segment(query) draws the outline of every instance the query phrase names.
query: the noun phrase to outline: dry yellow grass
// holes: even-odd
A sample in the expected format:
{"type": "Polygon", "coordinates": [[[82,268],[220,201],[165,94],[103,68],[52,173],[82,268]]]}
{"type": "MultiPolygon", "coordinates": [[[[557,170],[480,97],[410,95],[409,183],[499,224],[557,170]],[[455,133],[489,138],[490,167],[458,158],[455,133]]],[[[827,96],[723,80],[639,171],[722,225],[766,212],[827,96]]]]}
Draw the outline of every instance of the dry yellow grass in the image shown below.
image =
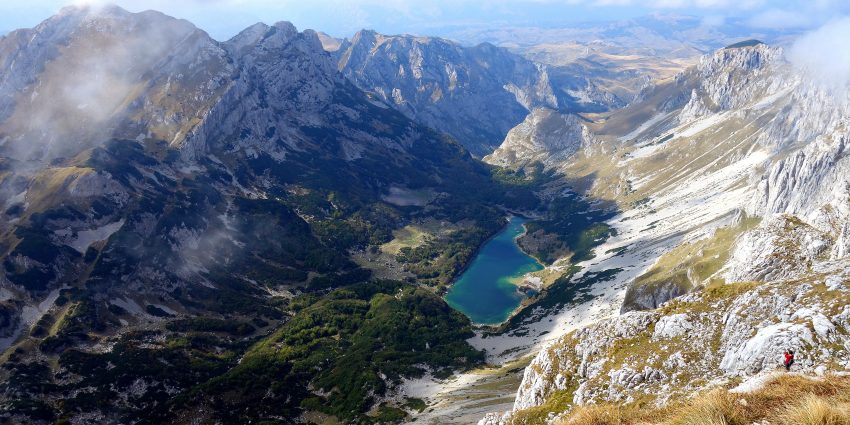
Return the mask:
{"type": "Polygon", "coordinates": [[[626,420],[629,416],[629,412],[626,412],[627,408],[622,406],[595,406],[591,405],[577,408],[570,416],[565,423],[572,425],[621,425],[627,423],[626,420]]]}
{"type": "Polygon", "coordinates": [[[799,402],[787,408],[779,417],[778,423],[784,425],[850,425],[850,410],[847,403],[832,404],[830,400],[809,394],[799,402]]]}
{"type": "Polygon", "coordinates": [[[745,406],[738,402],[733,394],[723,390],[717,389],[697,397],[692,401],[676,411],[671,419],[663,423],[669,425],[726,425],[747,423],[745,406]]]}
{"type": "Polygon", "coordinates": [[[560,421],[558,425],[639,425],[650,424],[673,425],[749,425],[764,421],[773,425],[850,425],[850,377],[828,375],[822,378],[812,378],[795,374],[778,376],[757,390],[749,393],[733,393],[721,387],[698,395],[689,400],[677,402],[664,407],[651,407],[643,408],[627,405],[603,405],[575,407],[572,412],[560,421]]]}

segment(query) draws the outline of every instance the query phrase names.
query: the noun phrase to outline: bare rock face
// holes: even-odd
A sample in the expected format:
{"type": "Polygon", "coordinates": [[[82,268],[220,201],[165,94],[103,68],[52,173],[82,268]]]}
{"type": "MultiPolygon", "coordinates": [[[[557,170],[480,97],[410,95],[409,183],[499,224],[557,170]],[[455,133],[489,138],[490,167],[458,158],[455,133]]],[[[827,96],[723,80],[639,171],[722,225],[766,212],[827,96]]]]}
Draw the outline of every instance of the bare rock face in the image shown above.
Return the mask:
{"type": "Polygon", "coordinates": [[[833,241],[833,237],[792,216],[786,215],[768,217],[759,228],[745,234],[738,240],[731,257],[725,278],[730,282],[775,280],[796,278],[810,272],[813,264],[822,259],[828,258],[833,241]]]}
{"type": "Polygon", "coordinates": [[[195,159],[212,150],[221,148],[221,140],[229,140],[230,149],[269,153],[278,160],[285,159],[287,151],[305,150],[304,141],[295,128],[324,123],[326,118],[319,110],[332,102],[334,88],[346,83],[336,71],[330,56],[322,50],[317,34],[311,31],[299,33],[291,23],[282,22],[270,27],[260,24],[247,29],[223,45],[239,64],[237,75],[219,101],[209,112],[201,124],[185,137],[181,145],[181,153],[185,159],[195,159]]]}
{"type": "Polygon", "coordinates": [[[554,165],[562,162],[584,146],[591,142],[591,135],[578,116],[571,114],[562,114],[547,108],[537,108],[532,111],[521,124],[511,129],[501,146],[483,160],[492,164],[508,167],[520,167],[538,161],[546,165],[554,165]]]}
{"type": "Polygon", "coordinates": [[[508,131],[523,120],[529,111],[537,107],[559,108],[562,104],[553,88],[546,68],[502,49],[486,43],[473,47],[463,47],[453,42],[439,38],[406,36],[387,36],[365,30],[359,32],[334,53],[338,58],[340,71],[359,87],[374,94],[387,104],[415,120],[453,136],[472,152],[484,156],[501,143],[508,131]]]}
{"type": "Polygon", "coordinates": [[[692,90],[689,100],[679,114],[679,123],[688,123],[715,113],[741,108],[748,105],[768,92],[777,90],[778,79],[768,78],[775,72],[778,65],[782,63],[782,50],[762,44],[752,46],[721,49],[712,54],[703,56],[698,64],[678,77],[680,81],[696,82],[696,87],[692,90]]]}
{"type": "Polygon", "coordinates": [[[846,217],[848,209],[845,201],[848,193],[848,171],[850,164],[847,159],[847,141],[848,133],[846,121],[835,123],[833,129],[782,160],[776,162],[759,182],[759,196],[755,198],[749,208],[754,213],[762,214],[785,213],[814,218],[820,208],[825,205],[830,204],[846,217]]]}
{"type": "Polygon", "coordinates": [[[760,95],[765,86],[763,74],[770,71],[771,67],[781,60],[783,54],[781,49],[772,47],[765,44],[760,44],[752,47],[727,48],[719,50],[713,54],[704,56],[696,68],[696,72],[701,76],[706,78],[703,83],[703,89],[713,104],[722,110],[727,110],[742,106],[749,102],[756,96],[760,95]]]}

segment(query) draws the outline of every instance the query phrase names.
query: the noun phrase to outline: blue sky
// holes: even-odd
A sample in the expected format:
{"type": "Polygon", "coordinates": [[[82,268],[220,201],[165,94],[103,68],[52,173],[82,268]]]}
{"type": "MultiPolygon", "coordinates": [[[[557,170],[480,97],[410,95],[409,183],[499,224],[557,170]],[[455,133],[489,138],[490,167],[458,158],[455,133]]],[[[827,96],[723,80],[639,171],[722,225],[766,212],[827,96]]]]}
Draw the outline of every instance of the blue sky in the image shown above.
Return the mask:
{"type": "MultiPolygon", "coordinates": [[[[220,40],[226,39],[255,22],[271,23],[282,20],[292,21],[299,29],[312,28],[337,36],[347,36],[362,28],[369,28],[385,33],[409,33],[438,35],[449,30],[467,26],[486,27],[521,26],[566,26],[580,22],[613,20],[644,15],[656,12],[697,15],[707,17],[707,22],[730,17],[744,17],[749,25],[756,27],[795,28],[811,28],[838,17],[850,14],[850,1],[842,0],[643,0],[309,0],[117,0],[113,2],[131,11],[155,9],[176,17],[188,19],[220,40]]],[[[0,30],[30,27],[58,11],[62,6],[75,3],[101,3],[101,0],[0,0],[0,30]]]]}

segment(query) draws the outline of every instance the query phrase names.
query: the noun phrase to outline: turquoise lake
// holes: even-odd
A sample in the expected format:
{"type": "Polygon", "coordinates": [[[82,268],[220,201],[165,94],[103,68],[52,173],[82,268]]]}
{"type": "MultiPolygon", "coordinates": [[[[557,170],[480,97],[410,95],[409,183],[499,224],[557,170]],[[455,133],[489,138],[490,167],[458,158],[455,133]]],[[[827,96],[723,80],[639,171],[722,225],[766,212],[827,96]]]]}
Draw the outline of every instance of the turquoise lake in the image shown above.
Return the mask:
{"type": "Polygon", "coordinates": [[[528,220],[519,217],[512,217],[506,227],[482,247],[472,262],[447,293],[446,300],[449,305],[468,316],[476,324],[496,324],[505,321],[522,301],[523,296],[512,281],[527,273],[539,270],[543,268],[534,258],[527,255],[517,245],[516,238],[524,232],[523,224],[528,220]]]}

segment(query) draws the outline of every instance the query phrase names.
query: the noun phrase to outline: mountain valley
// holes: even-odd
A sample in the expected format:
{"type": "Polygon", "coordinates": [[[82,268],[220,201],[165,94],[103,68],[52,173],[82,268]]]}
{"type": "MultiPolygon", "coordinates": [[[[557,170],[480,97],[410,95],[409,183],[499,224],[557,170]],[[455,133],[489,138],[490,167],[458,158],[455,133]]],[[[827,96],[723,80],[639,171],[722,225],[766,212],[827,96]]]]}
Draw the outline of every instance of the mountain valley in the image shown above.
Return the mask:
{"type": "MultiPolygon", "coordinates": [[[[37,26],[0,35],[0,423],[132,423],[401,423],[444,424],[697,423],[671,421],[708,393],[756,404],[766,392],[788,380],[816,392],[820,381],[844,388],[850,368],[850,191],[847,150],[850,101],[846,84],[823,80],[800,46],[821,33],[744,29],[738,20],[708,28],[694,18],[661,16],[568,28],[512,28],[456,31],[450,38],[359,31],[347,40],[282,22],[249,26],[227,41],[217,41],[191,23],[154,11],[133,13],[116,6],[68,6],[37,26]],[[523,256],[521,277],[509,276],[520,304],[500,323],[476,323],[447,295],[496,240],[523,256]],[[793,373],[782,378],[775,370],[788,348],[798,353],[793,373]]],[[[720,410],[718,423],[784,423],[771,411],[740,422],[720,410]]],[[[848,401],[825,391],[840,411],[848,401]]]]}

